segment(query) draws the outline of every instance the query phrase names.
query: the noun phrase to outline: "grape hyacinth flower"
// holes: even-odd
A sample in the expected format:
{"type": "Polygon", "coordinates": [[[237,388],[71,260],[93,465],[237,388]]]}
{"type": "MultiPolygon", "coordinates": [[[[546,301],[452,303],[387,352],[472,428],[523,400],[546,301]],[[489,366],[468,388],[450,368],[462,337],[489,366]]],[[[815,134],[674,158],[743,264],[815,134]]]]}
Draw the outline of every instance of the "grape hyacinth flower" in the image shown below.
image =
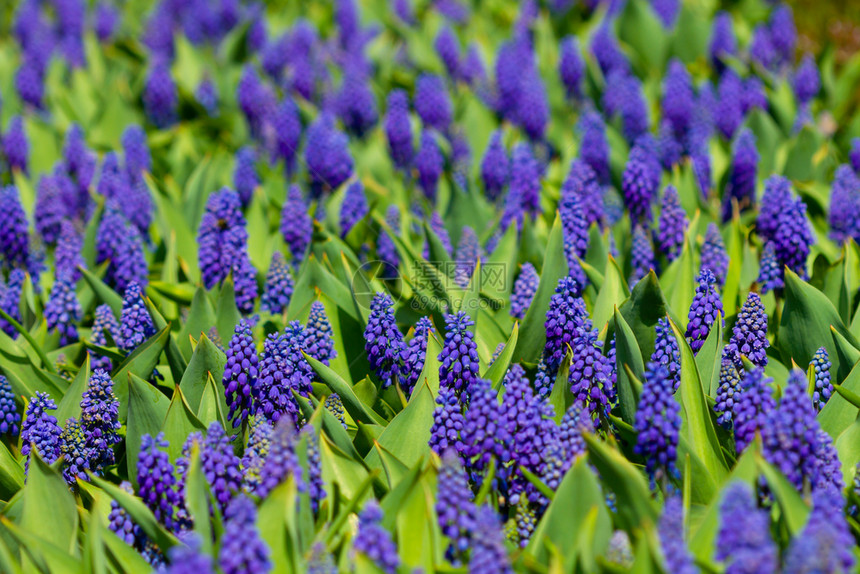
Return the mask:
{"type": "Polygon", "coordinates": [[[786,3],[781,3],[771,12],[769,24],[769,38],[775,52],[775,57],[779,63],[784,64],[792,62],[795,56],[795,50],[797,42],[797,31],[794,20],[792,10],[786,3]]]}
{"type": "Polygon", "coordinates": [[[631,273],[629,279],[631,285],[637,283],[649,273],[649,271],[656,268],[656,263],[652,243],[645,230],[642,226],[637,224],[634,228],[632,240],[631,259],[631,273]]]}
{"type": "Polygon", "coordinates": [[[243,574],[247,572],[265,573],[270,571],[272,567],[269,548],[262,538],[256,525],[257,511],[252,500],[245,495],[241,494],[234,498],[227,508],[224,514],[224,532],[219,553],[219,565],[224,574],[243,574]]]}
{"type": "Polygon", "coordinates": [[[598,334],[596,330],[578,332],[571,344],[572,351],[569,377],[570,389],[578,404],[587,410],[596,428],[607,425],[609,413],[615,402],[616,393],[612,376],[612,367],[608,358],[602,352],[603,343],[597,339],[598,334]]]}
{"type": "Polygon", "coordinates": [[[78,479],[87,480],[87,471],[91,471],[91,450],[80,424],[75,418],[69,418],[62,432],[60,450],[63,457],[62,474],[67,483],[70,487],[75,486],[78,479]]]}
{"type": "Polygon", "coordinates": [[[755,64],[760,68],[766,71],[774,72],[778,66],[780,56],[777,52],[773,43],[771,33],[767,26],[763,24],[754,26],[752,38],[749,45],[749,55],[751,62],[755,64]]]}
{"type": "Polygon", "coordinates": [[[428,340],[430,333],[433,329],[432,324],[427,317],[422,317],[415,323],[414,333],[412,338],[402,351],[401,364],[401,374],[400,381],[403,392],[408,397],[418,382],[426,359],[426,351],[428,340]]]}
{"type": "Polygon", "coordinates": [[[365,349],[371,368],[380,380],[383,388],[387,387],[394,383],[401,369],[400,362],[404,352],[407,347],[395,321],[393,309],[394,302],[387,293],[382,292],[374,295],[371,304],[371,310],[367,326],[364,333],[366,342],[365,349]]]}
{"type": "Polygon", "coordinates": [[[219,96],[217,88],[210,78],[204,78],[198,85],[195,91],[195,99],[203,108],[210,117],[217,117],[219,105],[219,96]]]}
{"type": "Polygon", "coordinates": [[[115,460],[113,446],[121,442],[119,431],[121,427],[119,420],[119,401],[113,391],[113,382],[108,373],[100,369],[94,371],[89,380],[86,389],[83,393],[80,405],[81,409],[80,422],[84,434],[91,459],[89,463],[91,468],[95,470],[114,464],[115,460]]]}
{"type": "Polygon", "coordinates": [[[118,334],[117,345],[122,352],[129,354],[149,338],[153,336],[156,332],[153,322],[142,296],[141,289],[136,283],[132,283],[126,290],[124,294],[118,334]]]}
{"type": "Polygon", "coordinates": [[[655,327],[656,334],[655,341],[655,348],[650,357],[650,361],[656,365],[665,367],[673,384],[672,389],[673,392],[677,391],[680,384],[680,352],[677,340],[672,329],[668,318],[664,317],[659,319],[655,327]]]}
{"type": "Polygon", "coordinates": [[[759,236],[766,242],[774,239],[780,224],[780,215],[793,200],[790,181],[783,176],[773,175],[766,179],[759,213],[756,219],[756,230],[759,236]]]}
{"type": "Polygon", "coordinates": [[[828,353],[825,347],[820,347],[816,352],[810,364],[814,374],[814,387],[812,391],[813,404],[815,408],[816,412],[820,412],[831,396],[833,392],[833,386],[831,382],[831,363],[829,359],[828,353]]]}
{"type": "Polygon", "coordinates": [[[509,194],[515,194],[520,199],[520,208],[525,212],[535,215],[540,211],[541,168],[533,154],[531,146],[523,141],[514,146],[512,153],[510,187],[509,194]]]}
{"type": "Polygon", "coordinates": [[[262,446],[258,455],[263,460],[259,472],[259,478],[254,493],[262,499],[289,477],[293,477],[300,492],[305,491],[306,487],[301,466],[296,449],[299,440],[295,425],[288,417],[284,417],[275,424],[274,428],[268,427],[269,431],[268,442],[262,446]]]}
{"type": "MultiPolygon", "coordinates": [[[[468,390],[469,396],[468,406],[463,416],[463,427],[460,433],[460,453],[464,460],[466,468],[473,483],[477,485],[483,483],[484,475],[492,460],[496,460],[497,476],[504,476],[506,472],[504,465],[510,460],[511,438],[510,431],[515,430],[507,425],[506,420],[507,413],[505,406],[499,404],[498,394],[487,379],[476,379],[468,390]]],[[[521,380],[525,376],[520,365],[514,365],[505,378],[508,383],[516,369],[521,380]]]]}
{"type": "Polygon", "coordinates": [[[280,252],[277,251],[273,253],[269,269],[267,273],[265,289],[261,299],[260,310],[275,315],[284,314],[292,297],[294,286],[291,269],[280,252]]]}
{"type": "Polygon", "coordinates": [[[460,434],[463,430],[465,425],[463,412],[463,408],[453,388],[440,387],[439,393],[436,399],[437,406],[434,411],[433,422],[430,433],[429,446],[437,455],[441,456],[449,449],[453,449],[460,454],[464,451],[464,446],[460,439],[460,434]]]}
{"type": "Polygon", "coordinates": [[[698,570],[693,563],[693,559],[687,547],[685,540],[686,536],[685,528],[683,500],[677,495],[667,499],[664,505],[663,513],[659,520],[657,528],[666,571],[675,574],[696,574],[698,570]]]}
{"type": "Polygon", "coordinates": [[[582,85],[585,74],[585,64],[582,58],[578,41],[575,36],[568,36],[563,38],[560,46],[559,67],[559,74],[566,91],[567,97],[574,100],[579,100],[583,97],[582,85]]]}
{"type": "Polygon", "coordinates": [[[440,386],[454,389],[458,397],[468,392],[479,373],[479,363],[476,344],[474,339],[475,335],[469,328],[474,326],[474,321],[468,317],[465,312],[461,311],[454,314],[445,315],[446,332],[444,344],[438,358],[440,364],[439,371],[440,386]]]}
{"type": "Polygon", "coordinates": [[[726,69],[722,74],[717,88],[718,94],[714,118],[718,130],[726,140],[732,139],[743,121],[743,111],[742,107],[744,88],[741,78],[731,69],[726,69]]]}
{"type": "Polygon", "coordinates": [[[860,137],[852,149],[852,154],[856,153],[857,167],[847,164],[840,165],[835,172],[831,190],[830,201],[831,208],[829,213],[830,237],[839,243],[843,243],[847,238],[852,237],[857,241],[860,237],[860,176],[860,137]]]}
{"type": "Polygon", "coordinates": [[[248,233],[246,227],[246,221],[240,210],[241,202],[237,193],[227,188],[209,196],[204,214],[198,229],[198,249],[202,279],[205,287],[209,290],[225,279],[232,272],[238,309],[248,314],[253,308],[253,302],[257,294],[257,287],[247,250],[248,233]]]}
{"type": "Polygon", "coordinates": [[[674,58],[669,64],[663,83],[661,106],[664,119],[668,121],[672,128],[673,133],[677,138],[686,134],[693,118],[695,103],[695,96],[692,83],[692,78],[682,62],[674,58]]]}
{"type": "Polygon", "coordinates": [[[630,67],[627,57],[621,50],[615,37],[614,32],[609,24],[605,22],[593,33],[590,45],[590,49],[603,73],[604,77],[608,77],[612,71],[618,70],[624,72],[628,71],[630,67]]]}
{"type": "Polygon", "coordinates": [[[310,311],[305,330],[305,345],[303,350],[310,356],[324,364],[329,366],[330,361],[337,356],[337,352],[334,347],[333,331],[325,310],[323,303],[319,301],[315,301],[311,304],[310,311]]]}
{"type": "MultiPolygon", "coordinates": [[[[106,303],[96,307],[94,320],[91,332],[90,342],[95,345],[102,346],[107,346],[108,342],[106,334],[108,334],[115,344],[119,338],[119,324],[110,307],[106,303]]],[[[91,366],[93,370],[102,369],[109,373],[112,369],[112,363],[109,357],[97,355],[92,357],[91,362],[91,366]]]]}
{"type": "Polygon", "coordinates": [[[199,534],[187,531],[179,535],[180,543],[168,550],[167,554],[171,565],[164,570],[164,574],[215,574],[215,570],[213,558],[204,552],[199,534]]]}
{"type": "Polygon", "coordinates": [[[725,564],[727,574],[740,574],[760,572],[775,572],[779,570],[779,549],[770,537],[770,518],[767,512],[757,509],[753,491],[747,484],[736,480],[726,488],[720,507],[720,526],[717,534],[715,558],[725,564]]]}
{"type": "Polygon", "coordinates": [[[142,436],[137,468],[138,495],[152,512],[157,520],[171,531],[176,525],[176,511],[180,501],[180,494],[175,490],[176,480],[174,473],[174,468],[165,449],[168,445],[162,432],[155,438],[148,434],[142,436]]]}
{"type": "Polygon", "coordinates": [[[761,430],[763,456],[772,464],[800,491],[803,487],[804,483],[812,478],[816,469],[817,460],[813,452],[818,439],[817,434],[819,429],[811,399],[806,392],[807,380],[805,374],[798,369],[792,369],[787,380],[779,406],[765,413],[765,422],[761,430]]]}
{"type": "Polygon", "coordinates": [[[71,221],[67,220],[63,220],[60,226],[60,232],[55,253],[55,264],[57,277],[66,276],[73,282],[77,282],[81,276],[80,268],[86,267],[83,257],[83,238],[71,221]]]}
{"type": "Polygon", "coordinates": [[[735,402],[732,414],[737,453],[741,453],[753,440],[756,434],[762,430],[771,412],[777,408],[770,387],[772,379],[765,377],[762,367],[757,367],[745,373],[742,380],[742,389],[739,397],[735,402]]]}
{"type": "Polygon", "coordinates": [[[69,274],[63,274],[58,276],[52,287],[48,300],[45,305],[44,314],[48,329],[59,333],[59,343],[61,347],[72,344],[78,340],[78,332],[75,324],[82,319],[82,310],[75,291],[75,286],[69,274]]]}
{"type": "Polygon", "coordinates": [[[664,190],[659,221],[659,231],[657,235],[657,241],[660,249],[666,256],[669,262],[674,261],[681,253],[687,228],[689,223],[685,211],[681,205],[677,190],[674,186],[669,185],[664,190]]]}
{"type": "Polygon", "coordinates": [[[451,78],[456,80],[460,75],[460,45],[456,35],[449,25],[445,25],[439,31],[434,41],[434,47],[439,57],[442,61],[449,76],[451,78]]]}
{"type": "Polygon", "coordinates": [[[534,267],[531,263],[526,262],[522,266],[521,271],[514,283],[510,306],[510,314],[513,318],[523,320],[527,310],[530,306],[537,289],[540,279],[534,267]]]}
{"type": "Polygon", "coordinates": [[[544,138],[546,128],[549,122],[550,111],[544,84],[539,72],[534,65],[527,67],[523,73],[517,103],[516,118],[518,124],[532,142],[541,142],[544,138]]]}
{"type": "Polygon", "coordinates": [[[286,174],[290,177],[294,172],[302,131],[302,126],[297,105],[289,96],[285,96],[265,118],[265,122],[262,127],[262,135],[264,143],[272,162],[283,161],[286,174]]]}
{"type": "Polygon", "coordinates": [[[572,194],[578,196],[587,228],[596,222],[601,228],[605,227],[606,219],[603,190],[592,168],[583,159],[576,159],[571,162],[569,171],[561,189],[561,195],[572,194]]]}
{"type": "Polygon", "coordinates": [[[285,415],[292,420],[295,425],[298,421],[298,406],[292,394],[293,390],[306,397],[310,394],[313,375],[313,369],[300,352],[306,347],[306,334],[299,321],[291,321],[282,334],[271,334],[264,343],[264,349],[259,365],[259,374],[257,386],[252,389],[254,397],[254,414],[261,413],[269,422],[276,423],[285,415]]]}
{"type": "MultiPolygon", "coordinates": [[[[527,481],[520,469],[524,468],[537,476],[543,476],[548,464],[543,455],[558,430],[554,420],[554,408],[545,400],[535,395],[531,385],[522,368],[518,365],[513,365],[504,378],[504,394],[501,407],[507,426],[507,435],[498,435],[502,442],[503,449],[498,456],[504,462],[509,454],[512,462],[509,495],[512,504],[517,502],[522,495],[532,503],[537,503],[543,500],[543,495],[527,481]],[[504,449],[505,442],[511,445],[504,449]]],[[[595,405],[601,399],[595,398],[595,405]]]]}
{"type": "Polygon", "coordinates": [[[227,405],[229,409],[228,420],[232,421],[233,427],[238,427],[246,422],[251,407],[253,390],[257,383],[259,372],[259,366],[256,346],[250,324],[247,320],[241,320],[236,326],[228,348],[226,352],[226,361],[222,381],[225,391],[227,405]]]}
{"type": "Polygon", "coordinates": [[[433,128],[443,133],[447,132],[452,120],[452,106],[448,92],[443,79],[439,76],[428,74],[423,74],[418,77],[415,86],[415,109],[426,128],[433,128]]]}
{"type": "Polygon", "coordinates": [[[375,500],[370,500],[359,515],[359,525],[358,532],[353,542],[353,547],[355,551],[365,556],[385,574],[395,574],[400,564],[400,559],[398,555],[396,546],[389,532],[383,528],[381,524],[383,516],[382,511],[375,500]]]}
{"type": "Polygon", "coordinates": [[[200,462],[201,470],[208,484],[221,512],[225,513],[230,502],[239,491],[241,486],[242,478],[240,470],[240,458],[236,456],[230,443],[232,439],[225,432],[220,423],[216,421],[209,426],[200,448],[200,462]]]}
{"type": "Polygon", "coordinates": [[[793,85],[795,96],[800,104],[804,104],[810,102],[818,94],[820,87],[820,80],[817,66],[813,57],[811,54],[806,54],[795,72],[793,80],[793,85]]]}
{"type": "MultiPolygon", "coordinates": [[[[8,281],[3,289],[1,277],[0,279],[0,307],[11,317],[20,323],[21,319],[20,303],[23,285],[26,278],[26,273],[20,269],[14,269],[10,272],[8,281]]],[[[12,338],[16,338],[18,334],[17,329],[9,322],[0,317],[0,326],[4,332],[12,338]]]]}
{"type": "Polygon", "coordinates": [[[508,182],[510,171],[510,163],[506,149],[502,140],[503,133],[498,130],[493,133],[481,163],[481,176],[484,186],[484,191],[486,196],[490,201],[495,202],[501,195],[508,182]]]}
{"type": "Polygon", "coordinates": [[[572,277],[564,277],[559,280],[555,293],[551,298],[545,321],[546,341],[544,352],[548,371],[552,373],[557,372],[567,352],[568,346],[573,344],[575,337],[591,330],[591,323],[583,300],[581,296],[581,288],[572,277]]]}
{"type": "Polygon", "coordinates": [[[729,344],[725,348],[726,355],[735,365],[739,372],[744,369],[741,356],[745,356],[755,365],[763,367],[767,364],[766,350],[770,344],[767,338],[767,317],[764,307],[758,294],[750,292],[738,315],[729,344]]]}
{"type": "Polygon", "coordinates": [[[807,277],[806,265],[811,246],[815,240],[809,221],[806,215],[806,204],[799,198],[794,198],[785,205],[778,218],[778,226],[773,240],[776,258],[780,265],[780,271],[786,267],[796,273],[803,279],[807,277]]]}
{"type": "Polygon", "coordinates": [[[737,43],[733,28],[731,15],[727,12],[721,10],[715,14],[712,24],[712,28],[709,46],[710,61],[715,70],[721,74],[725,66],[725,58],[736,55],[737,49],[737,43]]]}
{"type": "Polygon", "coordinates": [[[482,506],[477,511],[472,539],[471,555],[468,569],[471,574],[513,574],[513,569],[510,563],[504,543],[504,537],[499,519],[494,509],[489,506],[482,506]]]}
{"type": "Polygon", "coordinates": [[[325,409],[331,413],[340,423],[345,430],[347,428],[347,424],[345,420],[345,410],[342,401],[337,393],[332,393],[325,398],[324,405],[325,409]]]}
{"type": "Polygon", "coordinates": [[[99,265],[105,261],[110,261],[105,276],[106,282],[114,287],[119,291],[124,291],[132,283],[146,285],[148,270],[143,248],[142,238],[137,228],[128,221],[114,200],[109,200],[96,234],[96,261],[99,265]]]}
{"type": "Polygon", "coordinates": [[[725,327],[725,315],[720,296],[715,286],[716,280],[713,274],[708,268],[700,272],[695,295],[688,314],[688,324],[685,336],[695,356],[703,347],[711,329],[719,318],[722,322],[722,326],[725,327]]]}
{"type": "Polygon", "coordinates": [[[655,172],[654,165],[659,163],[645,144],[640,139],[634,146],[630,153],[622,178],[622,189],[624,196],[624,201],[629,211],[633,222],[646,222],[651,220],[651,204],[659,186],[659,168],[655,172]]]}
{"type": "Polygon", "coordinates": [[[446,558],[454,564],[460,563],[463,557],[468,553],[471,534],[474,529],[476,509],[466,475],[461,465],[458,455],[453,450],[448,450],[441,456],[441,464],[438,475],[438,491],[435,506],[441,531],[450,541],[446,551],[446,558]]]}
{"type": "Polygon", "coordinates": [[[21,415],[18,413],[14,393],[8,379],[4,376],[0,374],[0,434],[14,437],[18,435],[19,426],[21,422],[21,415]]]}
{"type": "Polygon", "coordinates": [[[852,550],[854,540],[848,523],[843,516],[844,500],[841,491],[831,487],[814,490],[812,494],[812,509],[807,522],[802,531],[793,539],[786,552],[784,574],[800,574],[806,572],[819,572],[828,573],[851,572],[855,565],[855,558],[852,550]]]}
{"type": "Polygon", "coordinates": [[[733,201],[736,201],[740,211],[752,208],[755,203],[755,192],[759,155],[757,150],[755,135],[746,127],[739,134],[733,145],[733,159],[725,194],[723,198],[723,204],[722,211],[723,221],[727,221],[731,218],[733,209],[733,201]]]}
{"type": "Polygon", "coordinates": [[[0,202],[5,207],[0,213],[0,256],[2,256],[2,262],[6,269],[17,267],[26,268],[30,256],[29,245],[29,237],[27,217],[22,205],[17,187],[13,185],[0,188],[0,202]]]}
{"type": "MultiPolygon", "coordinates": [[[[27,136],[21,116],[15,116],[9,122],[6,132],[2,138],[2,150],[7,164],[10,171],[19,171],[24,174],[28,174],[29,145],[27,136]]],[[[9,185],[4,192],[8,194],[9,185]]]]}
{"type": "Polygon", "coordinates": [[[170,69],[165,61],[158,61],[150,70],[147,77],[143,97],[144,109],[147,117],[155,126],[161,129],[168,128],[176,121],[178,100],[177,88],[171,75],[170,69]]]}
{"type": "Polygon", "coordinates": [[[778,291],[784,288],[784,269],[780,265],[777,259],[775,244],[772,242],[767,242],[763,250],[761,258],[759,275],[756,281],[760,284],[762,293],[765,294],[771,291],[778,291]]]}
{"type": "Polygon", "coordinates": [[[307,132],[305,152],[305,161],[310,179],[312,197],[319,197],[323,192],[337,189],[353,175],[354,163],[348,145],[348,137],[337,129],[333,116],[328,113],[323,113],[311,124],[307,132]]]}
{"type": "Polygon", "coordinates": [[[673,382],[666,368],[649,362],[645,375],[634,427],[639,436],[633,452],[644,457],[646,468],[652,480],[660,478],[671,478],[677,475],[675,462],[681,424],[680,406],[673,396],[673,382]]]}
{"type": "Polygon", "coordinates": [[[581,133],[580,150],[580,158],[591,167],[601,184],[609,184],[610,174],[610,154],[609,145],[606,134],[606,127],[602,116],[596,111],[588,108],[583,114],[578,125],[578,129],[581,133]]]}
{"type": "Polygon", "coordinates": [[[729,260],[723,239],[718,228],[715,223],[709,223],[701,249],[701,260],[700,271],[709,270],[713,273],[718,287],[721,288],[724,286],[729,263],[729,260]]]}
{"type": "Polygon", "coordinates": [[[425,196],[431,201],[435,201],[438,183],[444,170],[444,159],[432,131],[426,130],[421,133],[421,144],[417,154],[414,156],[414,166],[417,173],[417,180],[420,187],[425,196]]]}
{"type": "Polygon", "coordinates": [[[57,405],[47,393],[37,391],[35,396],[31,398],[27,406],[21,431],[21,454],[26,457],[25,464],[25,473],[28,472],[31,452],[33,447],[44,462],[52,465],[60,456],[62,430],[57,423],[56,417],[48,413],[57,409],[57,405]]]}
{"type": "Polygon", "coordinates": [[[680,8],[681,4],[680,0],[650,0],[651,5],[662,24],[665,29],[670,30],[673,28],[680,12],[680,8]]]}
{"type": "Polygon", "coordinates": [[[733,413],[736,407],[739,402],[742,390],[740,377],[737,370],[731,360],[724,357],[721,362],[721,366],[719,374],[719,384],[715,400],[714,410],[717,415],[717,422],[726,429],[731,429],[733,421],[733,413]]]}
{"type": "Polygon", "coordinates": [[[303,197],[301,189],[296,185],[290,185],[287,200],[284,204],[281,214],[280,230],[289,249],[296,267],[303,261],[307,248],[310,243],[313,224],[303,197]]]}
{"type": "Polygon", "coordinates": [[[260,185],[260,180],[256,168],[256,155],[252,147],[246,146],[241,148],[236,152],[233,176],[234,185],[239,196],[243,206],[247,207],[251,200],[255,189],[260,185]]]}
{"type": "Polygon", "coordinates": [[[455,257],[456,266],[455,275],[455,279],[460,286],[465,288],[469,283],[479,260],[483,260],[484,256],[477,236],[472,228],[468,226],[464,226],[461,231],[461,235],[457,247],[455,257]]]}
{"type": "MultiPolygon", "coordinates": [[[[376,124],[378,120],[378,110],[375,96],[368,83],[367,77],[361,69],[361,64],[346,64],[341,87],[339,92],[335,96],[334,106],[341,121],[348,132],[359,138],[364,137],[376,124]]],[[[358,57],[353,55],[347,59],[358,57]]]]}
{"type": "Polygon", "coordinates": [[[411,164],[414,153],[412,133],[409,112],[409,96],[404,90],[396,89],[390,92],[387,99],[387,110],[384,122],[384,127],[391,157],[396,167],[402,170],[407,169],[411,164]]]}
{"type": "Polygon", "coordinates": [[[367,216],[369,209],[368,203],[364,191],[364,187],[360,179],[348,184],[346,188],[340,210],[339,222],[341,233],[341,237],[345,237],[356,224],[367,216]]]}
{"type": "Polygon", "coordinates": [[[562,194],[558,209],[562,224],[564,247],[569,273],[581,285],[586,285],[587,279],[579,260],[585,257],[589,241],[589,233],[581,204],[577,195],[565,190],[563,186],[562,194]]]}

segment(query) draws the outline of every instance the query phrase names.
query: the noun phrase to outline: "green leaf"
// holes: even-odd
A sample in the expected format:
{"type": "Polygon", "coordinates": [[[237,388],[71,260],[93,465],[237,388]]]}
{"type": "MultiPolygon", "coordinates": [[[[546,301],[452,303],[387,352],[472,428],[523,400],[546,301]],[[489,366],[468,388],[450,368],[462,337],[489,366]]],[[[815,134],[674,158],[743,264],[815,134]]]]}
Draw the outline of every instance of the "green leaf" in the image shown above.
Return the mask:
{"type": "Polygon", "coordinates": [[[627,283],[619,266],[615,259],[610,255],[607,261],[603,284],[600,289],[592,313],[592,320],[595,327],[601,329],[611,318],[617,306],[622,304],[630,295],[627,283]]]}
{"type": "Polygon", "coordinates": [[[616,380],[618,395],[618,400],[622,418],[627,423],[631,425],[635,424],[635,417],[638,406],[639,394],[628,369],[636,379],[641,380],[644,374],[644,364],[637,341],[631,328],[616,307],[614,311],[614,324],[616,347],[616,380]]]}
{"type": "Polygon", "coordinates": [[[778,344],[785,365],[790,365],[792,360],[801,365],[808,364],[817,350],[822,345],[826,347],[835,371],[840,372],[844,366],[839,364],[839,358],[830,332],[831,326],[855,348],[860,348],[860,344],[844,325],[836,310],[828,298],[821,292],[802,280],[790,270],[785,272],[785,302],[780,320],[778,344]]]}
{"type": "Polygon", "coordinates": [[[6,446],[6,445],[0,442],[0,498],[8,501],[17,493],[21,490],[24,485],[25,479],[24,471],[21,463],[18,462],[6,446]]]}
{"type": "MultiPolygon", "coordinates": [[[[433,421],[433,413],[435,409],[435,401],[432,392],[426,382],[420,385],[413,393],[412,397],[407,406],[393,418],[379,437],[377,442],[405,464],[411,466],[418,464],[420,460],[428,455],[430,451],[428,442],[430,437],[430,431],[433,421]]],[[[373,451],[366,461],[371,468],[378,466],[378,460],[373,456],[377,451],[373,451]]]]}
{"type": "Polygon", "coordinates": [[[715,493],[717,485],[722,482],[728,471],[728,466],[724,458],[717,436],[714,412],[709,408],[693,354],[683,334],[675,323],[670,322],[679,346],[681,361],[681,382],[676,396],[681,406],[682,425],[680,434],[687,440],[679,445],[678,457],[682,459],[686,450],[690,449],[690,454],[699,459],[707,470],[706,476],[697,476],[693,482],[693,495],[696,502],[707,504],[715,493]]]}
{"type": "Polygon", "coordinates": [[[785,522],[788,527],[790,535],[794,536],[801,531],[807,519],[809,511],[801,496],[787,478],[759,455],[757,458],[758,468],[765,478],[771,491],[782,509],[785,522]]]}
{"type": "Polygon", "coordinates": [[[186,357],[191,357],[192,351],[190,338],[199,339],[203,333],[208,333],[210,327],[215,324],[215,312],[208,296],[202,286],[198,286],[196,290],[189,310],[189,314],[182,327],[179,338],[178,343],[180,349],[186,357]]]}
{"type": "Polygon", "coordinates": [[[697,368],[702,379],[702,385],[706,395],[714,397],[719,386],[719,373],[721,368],[723,321],[718,319],[712,327],[703,345],[695,357],[697,368]]]}
{"type": "Polygon", "coordinates": [[[657,509],[652,500],[650,490],[643,474],[614,447],[587,433],[584,437],[588,447],[589,459],[597,469],[604,485],[613,491],[616,496],[618,513],[617,517],[617,525],[629,532],[656,522],[658,515],[657,509]]]}
{"type": "Polygon", "coordinates": [[[72,383],[64,394],[62,399],[59,403],[55,416],[62,426],[68,419],[73,417],[79,420],[81,411],[80,404],[84,392],[86,391],[91,374],[90,367],[90,355],[87,354],[84,361],[74,379],[72,383]]]}
{"type": "Polygon", "coordinates": [[[236,305],[233,277],[231,273],[222,283],[216,306],[216,327],[222,341],[229,341],[233,334],[235,326],[238,324],[242,317],[236,305]]]}
{"type": "Polygon", "coordinates": [[[568,275],[568,268],[563,248],[562,228],[560,216],[556,213],[556,217],[548,239],[543,267],[540,273],[540,280],[538,288],[522,322],[518,339],[512,361],[519,362],[537,363],[546,341],[545,320],[551,297],[554,293],[560,279],[568,275]]]}
{"type": "Polygon", "coordinates": [[[603,494],[596,476],[589,466],[586,457],[581,457],[576,460],[559,485],[552,500],[530,538],[527,551],[541,561],[548,560],[548,546],[552,544],[559,548],[564,548],[565,571],[573,571],[577,560],[587,556],[592,558],[605,552],[612,534],[612,520],[606,507],[603,494]],[[591,513],[596,513],[595,519],[589,520],[591,513]],[[584,536],[584,532],[590,532],[591,536],[584,536]],[[590,528],[586,528],[590,521],[590,528]]]}
{"type": "Polygon", "coordinates": [[[363,461],[357,460],[347,454],[335,445],[326,435],[322,434],[320,438],[320,444],[321,460],[324,480],[327,485],[336,483],[346,498],[353,500],[363,489],[363,483],[368,479],[369,475],[363,461]]]}
{"type": "Polygon", "coordinates": [[[182,448],[189,434],[196,431],[206,431],[205,426],[196,416],[190,408],[179,386],[174,388],[174,394],[163,423],[162,431],[169,444],[167,450],[172,461],[176,460],[181,453],[182,448]]]}
{"type": "Polygon", "coordinates": [[[519,330],[519,323],[515,323],[512,332],[501,353],[493,363],[482,373],[482,378],[490,380],[494,389],[499,389],[510,364],[517,343],[519,330]]]}
{"type": "Polygon", "coordinates": [[[642,356],[643,364],[647,364],[653,351],[656,334],[655,327],[657,322],[668,315],[671,319],[673,315],[663,294],[654,272],[651,271],[633,287],[630,297],[620,306],[619,311],[632,330],[639,347],[642,356]]]}
{"type": "Polygon", "coordinates": [[[72,557],[79,557],[79,547],[77,542],[78,514],[74,498],[62,476],[55,470],[44,463],[34,449],[30,456],[29,470],[27,484],[23,491],[23,510],[20,523],[22,529],[34,534],[41,533],[56,547],[72,557]],[[46,521],[50,522],[50,529],[46,530],[46,521]]]}
{"type": "MultiPolygon", "coordinates": [[[[198,412],[203,395],[207,386],[209,376],[220,382],[222,380],[226,358],[223,352],[215,346],[204,333],[200,338],[179,384],[189,405],[194,412],[198,412]]],[[[222,402],[226,409],[226,397],[222,402]]]]}
{"type": "Polygon", "coordinates": [[[157,364],[160,356],[169,341],[169,328],[165,327],[163,330],[149,338],[130,354],[126,360],[116,370],[112,377],[114,384],[114,392],[120,401],[119,418],[121,422],[125,422],[127,417],[128,401],[128,387],[129,373],[134,374],[142,378],[149,378],[157,364]]]}
{"type": "Polygon", "coordinates": [[[92,289],[100,301],[109,305],[115,316],[120,317],[122,309],[122,296],[118,294],[104,283],[101,279],[85,268],[80,268],[83,278],[92,289]]]}
{"type": "Polygon", "coordinates": [[[352,387],[347,384],[340,376],[327,366],[303,352],[305,358],[324,383],[335,393],[339,395],[346,411],[357,422],[373,423],[385,426],[385,421],[377,414],[366,406],[356,395],[352,387]]]}
{"type": "Polygon", "coordinates": [[[126,444],[126,459],[128,467],[128,476],[136,487],[137,473],[137,464],[143,435],[148,434],[154,437],[163,427],[169,406],[169,399],[155,387],[134,374],[129,374],[128,389],[129,402],[125,446],[126,444]]]}
{"type": "Polygon", "coordinates": [[[168,340],[165,351],[169,367],[174,381],[179,380],[182,376],[187,366],[187,362],[178,345],[172,332],[170,332],[170,325],[153,303],[149,297],[145,297],[144,301],[153,320],[156,330],[168,329],[168,340]]]}
{"type": "Polygon", "coordinates": [[[200,458],[199,443],[193,446],[186,477],[184,494],[186,506],[194,524],[194,530],[200,536],[202,553],[212,554],[213,525],[212,521],[214,517],[210,517],[210,491],[201,467],[200,458]]]}

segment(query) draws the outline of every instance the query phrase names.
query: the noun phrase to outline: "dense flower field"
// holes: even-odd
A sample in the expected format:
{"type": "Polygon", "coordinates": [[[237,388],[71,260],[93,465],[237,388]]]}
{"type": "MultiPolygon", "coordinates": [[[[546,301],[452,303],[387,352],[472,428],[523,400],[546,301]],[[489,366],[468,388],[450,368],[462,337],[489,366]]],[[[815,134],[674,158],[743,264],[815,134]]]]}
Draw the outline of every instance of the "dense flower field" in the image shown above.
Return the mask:
{"type": "Polygon", "coordinates": [[[787,5],[750,0],[725,6],[693,0],[361,0],[256,2],[237,0],[22,0],[0,7],[0,567],[3,573],[513,572],[766,573],[857,573],[860,528],[860,249],[860,55],[801,54],[793,12],[787,5]]]}

